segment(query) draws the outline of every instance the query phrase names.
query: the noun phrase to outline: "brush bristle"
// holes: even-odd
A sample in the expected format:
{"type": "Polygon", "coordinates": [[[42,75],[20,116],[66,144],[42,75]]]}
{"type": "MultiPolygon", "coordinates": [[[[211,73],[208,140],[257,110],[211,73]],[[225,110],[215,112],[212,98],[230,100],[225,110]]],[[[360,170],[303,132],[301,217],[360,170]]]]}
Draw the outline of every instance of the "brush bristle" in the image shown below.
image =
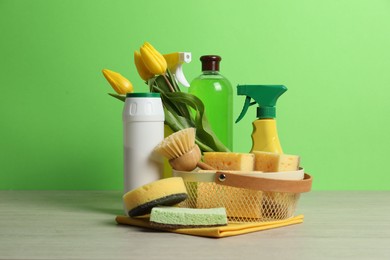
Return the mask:
{"type": "Polygon", "coordinates": [[[154,151],[160,154],[169,159],[177,158],[184,154],[194,147],[195,143],[195,134],[196,128],[187,128],[182,130],[181,130],[172,134],[166,138],[155,147],[154,151]]]}

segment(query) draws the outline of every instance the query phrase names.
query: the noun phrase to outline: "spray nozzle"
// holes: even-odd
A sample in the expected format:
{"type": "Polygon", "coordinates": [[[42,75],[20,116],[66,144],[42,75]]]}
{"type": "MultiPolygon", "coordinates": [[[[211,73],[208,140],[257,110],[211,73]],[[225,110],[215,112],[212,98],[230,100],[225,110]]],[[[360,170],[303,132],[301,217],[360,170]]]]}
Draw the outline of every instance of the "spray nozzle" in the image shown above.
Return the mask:
{"type": "Polygon", "coordinates": [[[186,87],[189,87],[190,85],[186,79],[183,72],[182,65],[183,63],[187,63],[191,62],[192,57],[190,52],[174,52],[176,53],[165,54],[163,55],[166,61],[167,61],[168,67],[176,77],[177,81],[186,87]]]}
{"type": "Polygon", "coordinates": [[[239,116],[236,121],[236,123],[240,121],[245,115],[249,107],[253,105],[258,104],[257,111],[257,118],[276,118],[276,108],[275,106],[278,99],[287,89],[284,85],[237,85],[237,95],[246,95],[244,106],[239,116]],[[255,101],[251,102],[252,97],[255,101]]]}

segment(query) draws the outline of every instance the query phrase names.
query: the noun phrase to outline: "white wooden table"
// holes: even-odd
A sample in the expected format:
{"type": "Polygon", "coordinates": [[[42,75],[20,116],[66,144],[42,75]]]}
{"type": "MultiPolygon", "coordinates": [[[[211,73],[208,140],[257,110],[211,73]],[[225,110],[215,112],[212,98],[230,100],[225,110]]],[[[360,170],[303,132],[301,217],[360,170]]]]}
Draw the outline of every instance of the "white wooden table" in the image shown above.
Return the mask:
{"type": "Polygon", "coordinates": [[[116,191],[0,191],[0,259],[153,259],[284,259],[390,259],[390,191],[379,192],[369,191],[319,191],[302,194],[296,214],[305,214],[305,223],[286,227],[220,239],[207,238],[148,230],[140,228],[115,224],[115,216],[122,213],[121,193],[116,191]]]}

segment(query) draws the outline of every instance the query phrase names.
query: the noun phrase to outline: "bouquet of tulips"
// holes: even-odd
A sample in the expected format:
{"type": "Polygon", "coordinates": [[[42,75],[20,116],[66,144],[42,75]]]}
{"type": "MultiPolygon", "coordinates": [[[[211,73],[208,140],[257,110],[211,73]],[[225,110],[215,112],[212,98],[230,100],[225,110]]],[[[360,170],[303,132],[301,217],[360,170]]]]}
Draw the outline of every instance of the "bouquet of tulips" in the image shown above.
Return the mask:
{"type": "MultiPolygon", "coordinates": [[[[169,69],[177,65],[174,59],[164,58],[170,55],[163,55],[154,48],[150,43],[146,42],[141,46],[139,51],[134,51],[134,62],[139,75],[145,82],[148,86],[150,92],[157,92],[161,95],[165,116],[165,124],[169,126],[174,132],[187,128],[192,127],[196,128],[196,142],[199,146],[202,152],[208,152],[212,151],[225,152],[230,150],[220,141],[212,130],[206,117],[203,102],[195,96],[181,91],[174,76],[169,69]]],[[[127,93],[133,92],[133,86],[131,82],[120,74],[110,70],[104,69],[103,74],[116,93],[110,93],[108,94],[122,101],[125,101],[127,93]]]]}

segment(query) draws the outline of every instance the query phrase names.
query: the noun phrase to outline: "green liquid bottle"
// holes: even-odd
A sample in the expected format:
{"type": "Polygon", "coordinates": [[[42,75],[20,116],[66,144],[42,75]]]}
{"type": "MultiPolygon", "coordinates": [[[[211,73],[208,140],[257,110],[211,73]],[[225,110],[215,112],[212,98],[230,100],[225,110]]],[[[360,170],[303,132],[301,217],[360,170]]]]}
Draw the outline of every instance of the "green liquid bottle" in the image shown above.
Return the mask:
{"type": "Polygon", "coordinates": [[[205,55],[200,58],[202,65],[202,74],[193,80],[190,85],[189,92],[201,99],[205,107],[205,112],[212,129],[220,140],[231,152],[233,148],[233,101],[232,86],[228,79],[219,73],[219,64],[221,60],[221,57],[216,55],[205,55]]]}

